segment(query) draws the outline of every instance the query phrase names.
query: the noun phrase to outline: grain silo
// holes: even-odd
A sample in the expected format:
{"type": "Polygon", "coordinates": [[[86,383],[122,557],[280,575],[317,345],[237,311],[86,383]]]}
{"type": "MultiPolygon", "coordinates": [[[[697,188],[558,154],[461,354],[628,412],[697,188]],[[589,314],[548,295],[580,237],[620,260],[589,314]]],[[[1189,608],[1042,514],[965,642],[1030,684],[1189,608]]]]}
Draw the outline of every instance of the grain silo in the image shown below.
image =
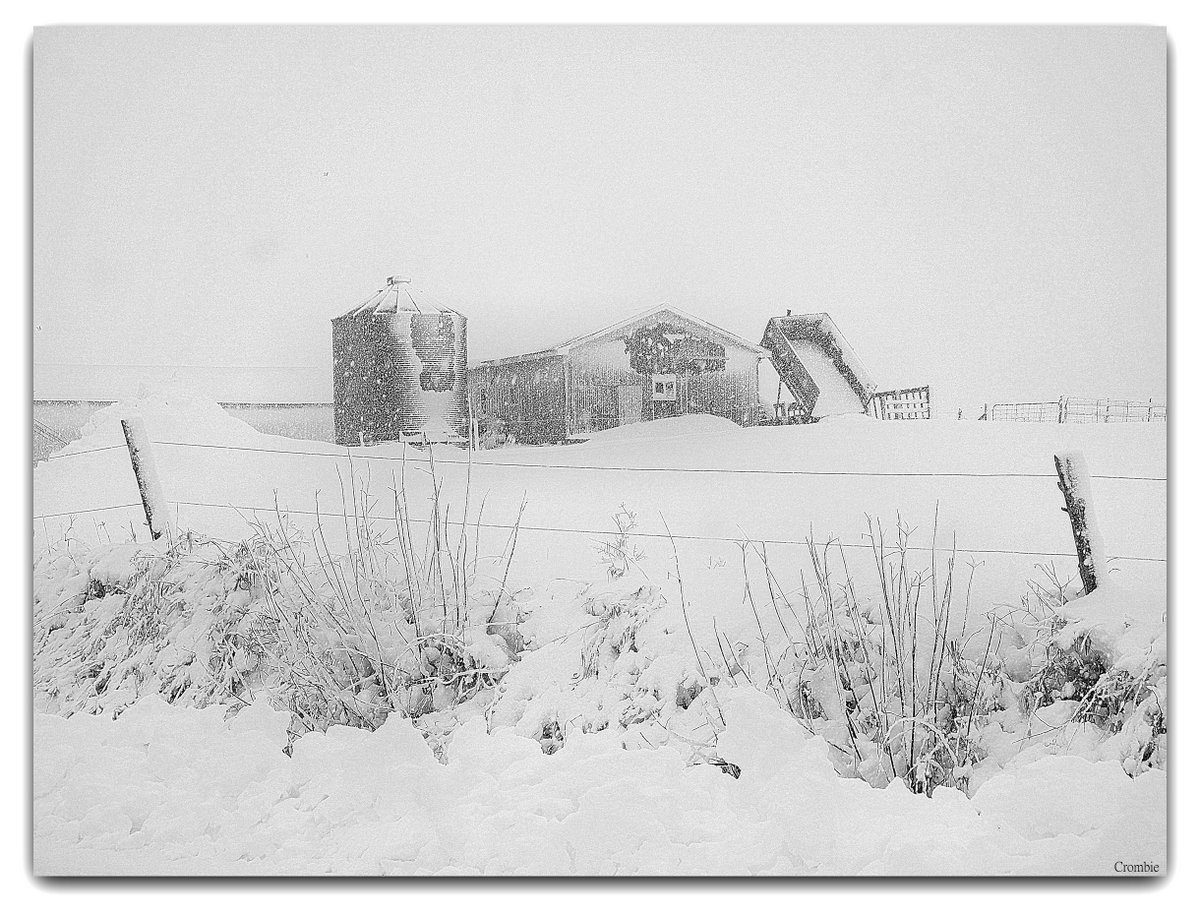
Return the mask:
{"type": "Polygon", "coordinates": [[[336,442],[343,445],[359,445],[404,438],[443,441],[466,438],[468,430],[466,317],[412,286],[408,278],[390,277],[384,287],[358,306],[332,320],[335,429],[336,442]]]}

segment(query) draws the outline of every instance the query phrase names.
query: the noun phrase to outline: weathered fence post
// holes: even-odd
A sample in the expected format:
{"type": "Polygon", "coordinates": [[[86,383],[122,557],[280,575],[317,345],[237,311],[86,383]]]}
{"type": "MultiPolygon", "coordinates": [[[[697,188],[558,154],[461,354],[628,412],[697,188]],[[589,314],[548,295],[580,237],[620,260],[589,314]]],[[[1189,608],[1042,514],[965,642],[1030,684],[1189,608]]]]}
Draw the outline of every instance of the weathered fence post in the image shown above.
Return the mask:
{"type": "Polygon", "coordinates": [[[1056,452],[1054,459],[1059,478],[1059,487],[1064,496],[1066,504],[1064,511],[1068,513],[1078,556],[1079,571],[1085,594],[1090,593],[1106,578],[1106,558],[1099,528],[1096,521],[1089,474],[1086,462],[1081,452],[1056,452]]]}
{"type": "Polygon", "coordinates": [[[139,416],[126,419],[121,419],[121,423],[151,536],[155,540],[169,535],[171,524],[169,509],[156,468],[144,422],[139,416]]]}

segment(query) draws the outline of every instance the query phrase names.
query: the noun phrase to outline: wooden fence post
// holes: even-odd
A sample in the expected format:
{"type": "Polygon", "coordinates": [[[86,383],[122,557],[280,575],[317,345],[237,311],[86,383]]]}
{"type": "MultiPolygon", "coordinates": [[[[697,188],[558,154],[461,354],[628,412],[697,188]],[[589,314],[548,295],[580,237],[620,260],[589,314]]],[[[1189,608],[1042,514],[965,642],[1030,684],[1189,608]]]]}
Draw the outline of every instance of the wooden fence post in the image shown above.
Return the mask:
{"type": "Polygon", "coordinates": [[[170,535],[171,523],[169,509],[156,468],[144,422],[139,416],[126,419],[121,419],[121,423],[151,536],[155,540],[170,535]]]}
{"type": "Polygon", "coordinates": [[[1106,579],[1106,557],[1099,529],[1096,521],[1089,474],[1086,462],[1081,452],[1056,452],[1054,459],[1059,478],[1059,487],[1064,496],[1066,503],[1064,510],[1068,514],[1077,551],[1079,571],[1085,594],[1090,593],[1106,579]]]}

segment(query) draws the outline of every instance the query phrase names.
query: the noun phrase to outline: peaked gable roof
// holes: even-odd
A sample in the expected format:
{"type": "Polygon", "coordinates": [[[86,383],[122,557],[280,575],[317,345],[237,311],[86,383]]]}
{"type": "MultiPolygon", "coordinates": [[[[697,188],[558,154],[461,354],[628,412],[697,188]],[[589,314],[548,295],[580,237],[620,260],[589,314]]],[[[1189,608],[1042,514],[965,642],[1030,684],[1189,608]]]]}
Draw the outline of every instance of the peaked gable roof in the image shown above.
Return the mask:
{"type": "Polygon", "coordinates": [[[561,352],[601,338],[659,314],[664,313],[700,327],[717,337],[737,346],[765,355],[764,348],[718,326],[683,311],[664,302],[654,307],[598,330],[571,338],[549,349],[561,352]]]}
{"type": "Polygon", "coordinates": [[[667,303],[661,304],[595,331],[575,336],[553,346],[512,356],[496,358],[480,361],[477,366],[498,366],[565,354],[575,347],[600,339],[659,314],[670,316],[700,328],[729,343],[764,357],[769,354],[766,349],[722,328],[674,307],[667,303]]]}

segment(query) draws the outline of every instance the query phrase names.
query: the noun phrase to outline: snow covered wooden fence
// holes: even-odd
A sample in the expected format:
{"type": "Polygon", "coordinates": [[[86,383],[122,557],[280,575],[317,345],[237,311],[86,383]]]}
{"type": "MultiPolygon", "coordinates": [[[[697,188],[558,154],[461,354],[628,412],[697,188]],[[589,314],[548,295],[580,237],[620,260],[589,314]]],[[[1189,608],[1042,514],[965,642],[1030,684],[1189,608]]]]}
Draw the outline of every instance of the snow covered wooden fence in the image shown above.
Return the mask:
{"type": "Polygon", "coordinates": [[[1107,399],[1088,399],[1064,396],[1057,401],[985,404],[982,419],[996,421],[1078,423],[1147,422],[1165,422],[1167,418],[1166,403],[1151,400],[1143,401],[1130,401],[1107,399]]]}
{"type": "Polygon", "coordinates": [[[887,391],[878,391],[873,394],[866,408],[866,414],[884,420],[927,420],[931,418],[930,387],[926,386],[887,391]]]}

